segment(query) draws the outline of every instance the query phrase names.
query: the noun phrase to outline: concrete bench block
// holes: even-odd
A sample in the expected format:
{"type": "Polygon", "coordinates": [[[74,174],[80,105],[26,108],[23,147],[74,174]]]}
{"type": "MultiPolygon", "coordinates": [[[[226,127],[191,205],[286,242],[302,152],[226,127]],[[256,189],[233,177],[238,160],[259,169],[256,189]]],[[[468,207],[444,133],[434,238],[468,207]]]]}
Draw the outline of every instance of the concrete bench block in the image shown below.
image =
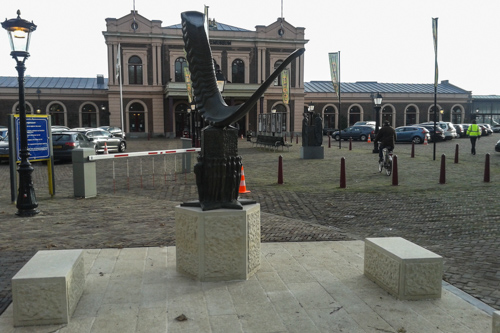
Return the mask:
{"type": "Polygon", "coordinates": [[[83,250],[59,250],[55,251],[38,251],[12,279],[12,290],[13,304],[14,326],[48,325],[59,324],[67,324],[76,307],[84,289],[85,277],[83,254],[83,250]]]}
{"type": "Polygon", "coordinates": [[[385,238],[365,238],[364,273],[366,276],[392,295],[397,298],[403,300],[413,300],[439,298],[441,297],[441,287],[443,271],[443,258],[436,254],[400,237],[389,237],[385,238]]]}
{"type": "Polygon", "coordinates": [[[176,256],[176,269],[180,272],[201,281],[213,281],[246,280],[260,268],[260,205],[256,204],[244,205],[242,210],[230,209],[222,209],[203,211],[199,208],[178,206],[175,208],[176,256]]]}
{"type": "Polygon", "coordinates": [[[500,333],[500,311],[494,311],[492,315],[492,333],[500,333]]]}

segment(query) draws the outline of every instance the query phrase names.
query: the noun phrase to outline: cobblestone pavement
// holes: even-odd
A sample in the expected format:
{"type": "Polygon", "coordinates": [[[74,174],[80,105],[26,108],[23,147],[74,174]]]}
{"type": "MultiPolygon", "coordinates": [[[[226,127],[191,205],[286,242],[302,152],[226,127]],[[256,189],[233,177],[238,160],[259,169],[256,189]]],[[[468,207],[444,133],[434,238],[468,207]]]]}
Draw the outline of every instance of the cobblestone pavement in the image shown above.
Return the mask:
{"type": "MultiPolygon", "coordinates": [[[[444,280],[495,308],[500,310],[500,262],[496,259],[500,249],[500,209],[498,184],[500,180],[500,154],[494,152],[494,145],[500,136],[496,135],[481,139],[478,144],[478,154],[474,156],[467,153],[470,147],[468,139],[459,139],[436,144],[436,154],[433,144],[415,146],[413,158],[410,144],[398,144],[394,153],[398,156],[398,186],[393,186],[393,178],[377,172],[377,155],[372,153],[373,145],[363,142],[353,142],[349,150],[349,142],[342,142],[342,150],[337,143],[324,140],[325,158],[321,160],[300,160],[300,144],[293,138],[293,147],[288,151],[275,152],[255,147],[245,140],[239,141],[239,151],[243,158],[246,187],[252,192],[240,196],[254,199],[261,204],[262,242],[286,242],[363,239],[367,237],[401,236],[445,257],[444,280]],[[347,189],[339,188],[341,158],[345,160],[347,189]],[[282,159],[284,184],[277,185],[279,155],[282,159]],[[490,161],[490,182],[483,182],[487,157],[490,161]],[[446,184],[439,184],[441,166],[446,172],[446,184]],[[454,157],[459,157],[458,163],[454,163],[454,157]]],[[[0,314],[11,303],[10,279],[37,250],[48,249],[162,246],[175,245],[174,207],[184,201],[196,199],[197,192],[192,173],[183,173],[182,157],[159,155],[151,157],[96,161],[98,197],[88,199],[74,198],[72,163],[55,163],[56,196],[48,195],[47,167],[41,163],[35,163],[33,176],[40,213],[32,218],[16,217],[16,206],[10,203],[9,168],[4,162],[0,167],[0,212],[0,314]]],[[[154,139],[150,140],[130,139],[128,151],[150,151],[181,148],[181,140],[154,139]]]]}

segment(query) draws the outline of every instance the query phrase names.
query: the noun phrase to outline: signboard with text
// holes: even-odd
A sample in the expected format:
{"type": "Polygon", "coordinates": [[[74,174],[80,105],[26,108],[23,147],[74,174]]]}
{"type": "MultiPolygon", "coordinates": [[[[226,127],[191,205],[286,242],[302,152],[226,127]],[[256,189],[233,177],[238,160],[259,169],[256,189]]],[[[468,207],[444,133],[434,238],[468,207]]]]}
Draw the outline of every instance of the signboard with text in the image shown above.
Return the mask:
{"type": "MultiPolygon", "coordinates": [[[[49,118],[45,115],[26,115],[27,127],[28,146],[30,153],[29,160],[41,160],[50,158],[49,125],[49,118]]],[[[19,133],[16,137],[16,158],[19,162],[20,141],[19,137],[20,129],[20,122],[19,115],[14,115],[15,121],[16,133],[19,133]]]]}

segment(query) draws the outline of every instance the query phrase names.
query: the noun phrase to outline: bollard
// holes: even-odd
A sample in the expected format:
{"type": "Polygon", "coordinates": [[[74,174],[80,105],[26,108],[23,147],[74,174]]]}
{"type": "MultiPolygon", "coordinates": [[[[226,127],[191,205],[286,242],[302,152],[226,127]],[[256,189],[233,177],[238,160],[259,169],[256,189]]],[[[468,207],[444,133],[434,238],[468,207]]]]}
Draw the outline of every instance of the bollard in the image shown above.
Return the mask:
{"type": "Polygon", "coordinates": [[[392,169],[392,184],[393,186],[397,186],[399,185],[398,180],[398,168],[397,159],[397,155],[395,155],[393,156],[392,169]]]}
{"type": "Polygon", "coordinates": [[[331,148],[331,137],[328,133],[328,148],[331,148]]]}
{"type": "Polygon", "coordinates": [[[415,144],[416,143],[412,142],[411,154],[411,158],[414,158],[415,156],[415,144]]]}
{"type": "Polygon", "coordinates": [[[341,164],[340,181],[340,188],[346,188],[346,179],[345,162],[345,157],[342,157],[341,160],[341,164]]]}
{"type": "Polygon", "coordinates": [[[296,144],[300,143],[298,141],[298,135],[296,135],[296,144]]]}
{"type": "Polygon", "coordinates": [[[94,149],[88,148],[77,148],[72,151],[74,196],[77,197],[88,198],[97,196],[96,175],[96,165],[95,161],[89,161],[88,156],[96,154],[95,153],[94,149]]]}
{"type": "Polygon", "coordinates": [[[490,182],[490,155],[488,152],[485,157],[485,161],[484,176],[484,182],[490,182]]]}
{"type": "Polygon", "coordinates": [[[279,156],[278,171],[278,184],[283,184],[283,159],[282,155],[279,156]]]}
{"type": "Polygon", "coordinates": [[[455,155],[454,163],[457,164],[459,161],[459,144],[456,144],[455,155]]]}
{"type": "Polygon", "coordinates": [[[352,150],[352,137],[350,137],[349,140],[349,150],[352,150]]]}
{"type": "Polygon", "coordinates": [[[442,154],[441,159],[440,177],[439,182],[441,184],[445,184],[446,182],[445,162],[445,154],[442,154]]]}

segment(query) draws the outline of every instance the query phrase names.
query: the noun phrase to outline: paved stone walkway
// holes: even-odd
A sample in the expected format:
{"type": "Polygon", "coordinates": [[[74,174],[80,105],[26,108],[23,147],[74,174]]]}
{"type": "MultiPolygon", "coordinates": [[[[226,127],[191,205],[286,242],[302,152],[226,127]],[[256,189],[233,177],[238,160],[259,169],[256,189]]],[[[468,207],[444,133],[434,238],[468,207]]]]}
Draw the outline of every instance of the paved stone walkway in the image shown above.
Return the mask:
{"type": "MultiPolygon", "coordinates": [[[[500,249],[500,205],[498,201],[500,174],[500,154],[496,154],[493,149],[499,135],[480,139],[476,156],[466,154],[471,144],[465,138],[437,144],[437,159],[433,160],[433,144],[415,147],[415,158],[410,158],[411,144],[398,144],[399,186],[391,186],[391,178],[377,172],[376,155],[371,153],[372,145],[362,142],[353,142],[351,151],[347,142],[343,142],[340,151],[336,143],[325,142],[325,160],[300,160],[300,145],[294,144],[290,151],[274,152],[252,147],[248,141],[240,140],[239,147],[243,160],[247,188],[252,192],[241,197],[256,199],[262,206],[262,242],[283,242],[349,240],[361,240],[368,237],[401,236],[443,256],[445,260],[444,280],[495,308],[500,310],[500,262],[495,258],[500,249]],[[345,157],[347,168],[347,189],[339,189],[340,157],[345,157]],[[491,183],[483,183],[485,153],[490,153],[491,183]],[[438,184],[441,154],[446,156],[446,184],[438,184]],[[283,161],[284,185],[277,185],[278,158],[281,154],[283,161]],[[457,143],[460,147],[460,163],[452,163],[457,143]]],[[[46,166],[35,162],[34,181],[41,214],[31,218],[15,217],[16,207],[10,203],[8,164],[0,164],[0,202],[0,314],[11,302],[10,279],[37,250],[81,248],[88,249],[167,246],[175,245],[173,208],[181,202],[196,199],[197,194],[192,173],[181,174],[180,158],[159,156],[154,158],[130,158],[128,162],[117,160],[97,161],[98,197],[89,199],[73,198],[72,164],[64,163],[55,165],[56,194],[52,199],[48,193],[46,166]]],[[[130,139],[128,151],[139,151],[181,148],[180,140],[153,139],[149,140],[130,139]]]]}

